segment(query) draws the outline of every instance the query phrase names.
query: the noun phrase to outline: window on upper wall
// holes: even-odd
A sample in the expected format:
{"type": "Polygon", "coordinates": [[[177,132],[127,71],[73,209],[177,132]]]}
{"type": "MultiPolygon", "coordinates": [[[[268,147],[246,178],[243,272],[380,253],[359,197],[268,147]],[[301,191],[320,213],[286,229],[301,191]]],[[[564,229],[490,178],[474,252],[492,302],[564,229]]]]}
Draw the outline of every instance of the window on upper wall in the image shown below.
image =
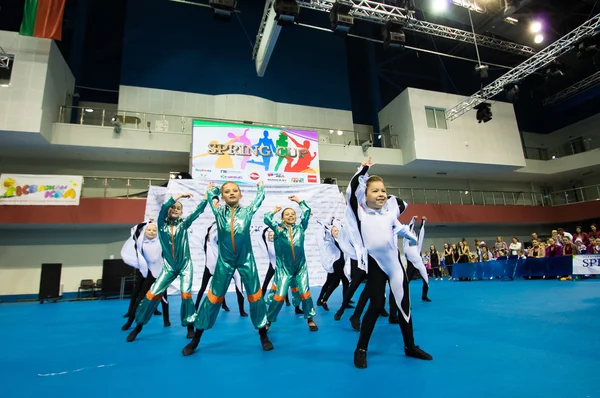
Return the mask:
{"type": "Polygon", "coordinates": [[[447,124],[445,117],[445,109],[429,107],[425,107],[425,111],[426,115],[427,125],[429,128],[440,129],[448,129],[447,124]]]}

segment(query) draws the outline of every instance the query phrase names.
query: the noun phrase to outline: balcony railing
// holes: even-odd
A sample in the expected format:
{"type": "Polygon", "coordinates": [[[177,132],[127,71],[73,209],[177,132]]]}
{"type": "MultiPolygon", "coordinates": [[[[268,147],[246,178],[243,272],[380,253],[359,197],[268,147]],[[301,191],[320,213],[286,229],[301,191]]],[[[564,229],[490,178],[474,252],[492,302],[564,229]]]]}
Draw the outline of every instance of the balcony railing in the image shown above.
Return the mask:
{"type": "MultiPolygon", "coordinates": [[[[448,189],[396,188],[388,187],[387,192],[397,196],[410,204],[449,204],[472,205],[517,206],[557,206],[590,201],[600,200],[600,184],[568,190],[555,192],[548,194],[533,192],[487,191],[472,191],[448,189]]],[[[146,198],[149,186],[159,186],[168,184],[168,179],[111,177],[101,177],[92,176],[83,178],[82,197],[87,198],[146,198]]],[[[340,187],[341,191],[345,193],[346,187],[340,187]]]]}
{"type": "Polygon", "coordinates": [[[525,158],[533,160],[549,160],[569,156],[594,150],[600,148],[600,140],[595,140],[587,138],[589,139],[580,139],[565,143],[559,146],[550,148],[526,147],[524,148],[525,152],[525,158]]]}
{"type": "MultiPolygon", "coordinates": [[[[59,112],[59,123],[86,125],[105,127],[113,127],[117,124],[123,129],[133,129],[166,133],[191,134],[193,120],[212,120],[222,122],[244,124],[238,120],[216,119],[194,116],[148,113],[101,108],[81,107],[71,107],[61,106],[59,112]]],[[[257,121],[253,121],[254,125],[281,128],[289,128],[301,130],[318,131],[320,143],[335,145],[346,145],[359,146],[369,140],[375,142],[374,133],[335,129],[313,126],[279,125],[257,121]]],[[[381,142],[381,147],[388,148],[399,148],[398,135],[385,133],[378,135],[377,139],[381,142]]]]}

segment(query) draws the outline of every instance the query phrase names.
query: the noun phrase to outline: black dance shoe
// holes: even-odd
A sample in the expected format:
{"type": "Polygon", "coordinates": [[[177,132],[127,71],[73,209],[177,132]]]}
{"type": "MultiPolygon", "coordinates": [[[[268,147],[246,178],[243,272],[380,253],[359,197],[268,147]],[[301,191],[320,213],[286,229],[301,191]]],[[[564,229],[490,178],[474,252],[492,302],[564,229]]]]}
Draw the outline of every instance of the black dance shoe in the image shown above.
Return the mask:
{"type": "Polygon", "coordinates": [[[131,326],[133,322],[129,321],[127,321],[121,328],[122,331],[124,331],[128,330],[131,326]]]}
{"type": "Polygon", "coordinates": [[[187,333],[186,338],[194,338],[195,336],[194,326],[193,324],[189,324],[188,326],[187,324],[187,333]]]}
{"type": "Polygon", "coordinates": [[[182,351],[183,356],[188,356],[193,354],[199,344],[201,336],[202,336],[203,330],[199,329],[197,330],[196,330],[192,339],[190,343],[186,345],[182,351]]]}
{"type": "Polygon", "coordinates": [[[304,314],[304,311],[298,306],[299,307],[295,307],[295,314],[302,315],[304,314]]]}
{"type": "Polygon", "coordinates": [[[356,331],[360,331],[361,325],[361,323],[360,318],[353,316],[351,316],[350,319],[349,318],[352,328],[356,331]]]}
{"type": "Polygon", "coordinates": [[[362,349],[357,348],[354,353],[354,363],[356,367],[360,369],[364,369],[367,368],[367,351],[362,349]]]}
{"type": "Polygon", "coordinates": [[[428,302],[432,302],[432,300],[427,297],[422,297],[422,301],[428,302]]]}
{"type": "Polygon", "coordinates": [[[136,338],[138,334],[142,331],[142,326],[141,324],[137,324],[133,331],[127,336],[127,342],[133,342],[136,338]]]}
{"type": "Polygon", "coordinates": [[[409,348],[407,347],[404,348],[405,354],[406,356],[424,360],[432,360],[433,358],[432,356],[424,351],[418,346],[414,346],[409,348]]]}

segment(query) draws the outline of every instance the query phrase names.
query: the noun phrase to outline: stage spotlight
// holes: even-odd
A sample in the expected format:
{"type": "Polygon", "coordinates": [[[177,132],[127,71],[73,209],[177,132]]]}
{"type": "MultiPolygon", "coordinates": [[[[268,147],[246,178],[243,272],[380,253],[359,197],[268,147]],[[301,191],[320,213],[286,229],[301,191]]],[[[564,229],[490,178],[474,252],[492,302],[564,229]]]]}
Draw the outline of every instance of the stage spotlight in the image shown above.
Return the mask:
{"type": "Polygon", "coordinates": [[[352,27],[354,23],[354,19],[349,13],[353,7],[353,3],[349,1],[343,0],[337,0],[334,4],[330,12],[330,18],[332,29],[337,32],[342,32],[347,33],[352,27]]]}
{"type": "Polygon", "coordinates": [[[477,110],[477,112],[476,116],[478,123],[486,123],[492,120],[491,104],[485,102],[478,105],[473,109],[477,110]]]}
{"type": "Polygon", "coordinates": [[[277,24],[280,26],[286,26],[294,24],[299,16],[300,8],[296,2],[296,0],[275,0],[274,7],[276,14],[277,24]]]}
{"type": "Polygon", "coordinates": [[[209,4],[213,9],[214,13],[214,17],[225,19],[230,19],[231,15],[235,10],[237,5],[237,0],[209,0],[209,4]]]}
{"type": "Polygon", "coordinates": [[[530,29],[531,33],[540,33],[542,29],[542,23],[539,21],[533,21],[530,26],[530,29]]]}
{"type": "Polygon", "coordinates": [[[513,103],[515,102],[519,99],[519,95],[520,91],[519,86],[515,83],[509,83],[504,86],[504,91],[509,102],[513,103]]]}
{"type": "Polygon", "coordinates": [[[489,78],[488,70],[489,72],[489,66],[487,65],[476,65],[475,68],[475,73],[479,78],[479,79],[483,81],[489,78]]]}
{"type": "Polygon", "coordinates": [[[586,59],[593,58],[598,52],[598,46],[596,41],[594,37],[587,37],[583,38],[577,42],[574,46],[577,51],[577,55],[578,59],[586,59]]]}
{"type": "Polygon", "coordinates": [[[406,36],[403,30],[403,25],[395,21],[388,21],[382,29],[382,33],[384,44],[384,49],[393,48],[403,48],[406,40],[406,36]]]}
{"type": "Polygon", "coordinates": [[[534,38],[534,43],[539,44],[541,44],[544,40],[544,36],[541,34],[536,34],[534,38]]]}

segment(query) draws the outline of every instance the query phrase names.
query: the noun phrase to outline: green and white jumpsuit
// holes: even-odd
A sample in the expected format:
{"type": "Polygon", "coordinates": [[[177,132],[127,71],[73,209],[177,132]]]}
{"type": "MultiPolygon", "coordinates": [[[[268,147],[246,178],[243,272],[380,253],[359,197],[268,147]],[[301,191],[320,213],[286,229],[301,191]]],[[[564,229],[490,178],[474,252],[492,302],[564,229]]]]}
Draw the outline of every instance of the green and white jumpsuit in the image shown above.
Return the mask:
{"type": "Polygon", "coordinates": [[[252,247],[250,232],[252,218],[264,200],[264,187],[258,186],[256,198],[249,207],[236,206],[232,207],[227,205],[215,207],[213,201],[220,194],[220,188],[214,187],[208,193],[208,199],[215,217],[217,225],[219,254],[210,287],[196,314],[195,325],[197,329],[205,330],[213,327],[235,270],[238,270],[245,288],[250,306],[250,317],[256,329],[264,328],[267,324],[266,307],[263,297],[252,247]]]}
{"type": "Polygon", "coordinates": [[[304,249],[305,233],[310,218],[311,210],[305,201],[301,201],[299,205],[302,212],[300,223],[291,225],[273,220],[274,216],[273,212],[266,213],[264,217],[264,223],[274,231],[274,240],[277,265],[275,271],[274,282],[266,300],[268,304],[268,322],[275,322],[278,314],[283,306],[288,289],[293,280],[297,283],[297,287],[292,287],[293,292],[298,291],[301,301],[305,319],[313,318],[316,313],[310,293],[308,271],[304,249]]]}
{"type": "Polygon", "coordinates": [[[194,211],[184,219],[169,219],[168,214],[169,208],[175,204],[175,200],[171,197],[161,208],[157,221],[158,233],[162,248],[163,258],[163,267],[160,274],[149,290],[137,309],[135,318],[138,325],[144,325],[148,323],[160,302],[164,293],[178,275],[180,279],[181,305],[181,317],[182,325],[186,326],[192,323],[195,310],[194,303],[192,299],[193,268],[188,239],[188,229],[192,224],[205,209],[207,204],[207,200],[202,200],[194,211]]]}

